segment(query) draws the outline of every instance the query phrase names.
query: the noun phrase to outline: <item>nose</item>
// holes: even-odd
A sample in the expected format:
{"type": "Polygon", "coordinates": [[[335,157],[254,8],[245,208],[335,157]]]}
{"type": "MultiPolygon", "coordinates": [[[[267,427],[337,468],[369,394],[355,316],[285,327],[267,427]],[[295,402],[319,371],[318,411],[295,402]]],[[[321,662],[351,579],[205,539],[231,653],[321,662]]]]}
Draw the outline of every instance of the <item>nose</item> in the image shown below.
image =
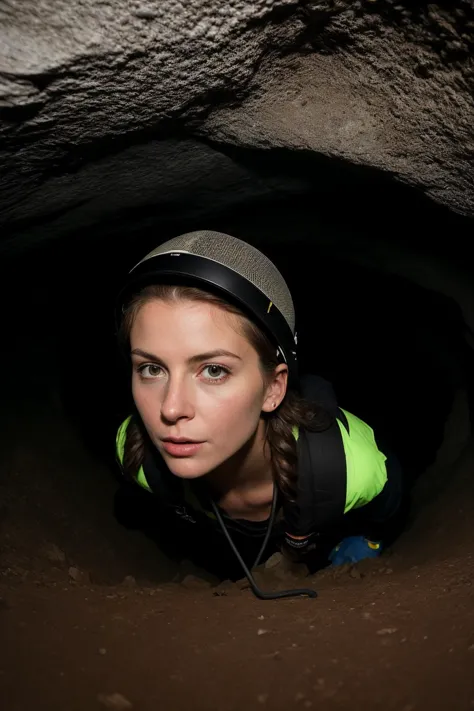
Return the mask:
{"type": "Polygon", "coordinates": [[[173,423],[183,418],[192,418],[194,414],[194,406],[192,400],[191,385],[182,378],[174,377],[170,376],[166,385],[161,406],[161,412],[163,419],[169,423],[173,423]]]}

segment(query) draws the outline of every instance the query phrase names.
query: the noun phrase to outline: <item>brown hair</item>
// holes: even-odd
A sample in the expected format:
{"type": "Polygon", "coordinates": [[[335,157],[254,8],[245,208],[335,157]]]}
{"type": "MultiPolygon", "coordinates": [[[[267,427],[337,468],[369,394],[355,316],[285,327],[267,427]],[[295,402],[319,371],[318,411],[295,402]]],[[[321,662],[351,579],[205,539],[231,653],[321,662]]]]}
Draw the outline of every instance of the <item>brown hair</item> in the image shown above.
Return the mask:
{"type": "MultiPolygon", "coordinates": [[[[274,479],[278,487],[286,497],[293,501],[296,491],[297,463],[297,444],[291,428],[295,426],[312,431],[320,431],[326,429],[331,423],[333,419],[329,413],[316,403],[307,402],[295,391],[287,390],[285,397],[276,411],[266,414],[266,442],[270,448],[274,479]]],[[[217,306],[232,314],[242,317],[243,334],[257,351],[264,374],[271,375],[278,364],[275,347],[263,331],[238,308],[218,296],[195,287],[160,284],[146,287],[130,301],[125,310],[119,335],[123,346],[128,346],[130,334],[137,313],[144,304],[152,300],[176,301],[181,300],[201,301],[217,306]]],[[[123,468],[128,477],[135,478],[143,462],[147,435],[140,417],[135,413],[129,423],[124,451],[123,468]]]]}

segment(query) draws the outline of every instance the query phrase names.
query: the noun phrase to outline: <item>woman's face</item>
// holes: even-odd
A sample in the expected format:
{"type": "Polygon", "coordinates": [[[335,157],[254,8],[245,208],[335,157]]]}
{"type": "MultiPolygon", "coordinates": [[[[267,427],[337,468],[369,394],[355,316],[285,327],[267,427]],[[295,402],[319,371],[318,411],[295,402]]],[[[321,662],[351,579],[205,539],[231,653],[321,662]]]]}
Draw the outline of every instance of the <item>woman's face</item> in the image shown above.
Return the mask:
{"type": "Polygon", "coordinates": [[[135,403],[149,436],[162,455],[170,470],[181,478],[196,478],[211,472],[242,448],[257,431],[263,409],[272,410],[275,396],[265,384],[257,353],[239,330],[240,318],[212,304],[183,300],[175,302],[152,300],[141,307],[135,318],[130,336],[133,369],[132,390],[135,403]],[[199,443],[195,446],[167,442],[166,438],[181,438],[199,443]]]}

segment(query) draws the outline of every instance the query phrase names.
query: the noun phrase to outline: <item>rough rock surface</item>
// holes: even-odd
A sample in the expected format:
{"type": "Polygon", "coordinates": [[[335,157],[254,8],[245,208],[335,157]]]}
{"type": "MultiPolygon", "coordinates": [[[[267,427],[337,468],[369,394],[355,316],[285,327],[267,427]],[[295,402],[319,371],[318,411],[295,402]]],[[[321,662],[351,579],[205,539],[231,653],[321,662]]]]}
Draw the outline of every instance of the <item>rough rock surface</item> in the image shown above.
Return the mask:
{"type": "MultiPolygon", "coordinates": [[[[236,0],[226,3],[198,0],[110,0],[98,3],[93,0],[4,0],[0,8],[0,221],[4,240],[24,244],[109,222],[115,216],[118,231],[127,210],[140,205],[152,222],[188,203],[190,212],[205,212],[272,191],[273,184],[224,154],[229,146],[311,152],[384,171],[427,192],[434,199],[464,214],[473,215],[472,164],[474,3],[470,0],[429,4],[382,0],[306,2],[290,0],[236,0]]],[[[320,176],[305,175],[299,187],[313,188],[320,176]]]]}

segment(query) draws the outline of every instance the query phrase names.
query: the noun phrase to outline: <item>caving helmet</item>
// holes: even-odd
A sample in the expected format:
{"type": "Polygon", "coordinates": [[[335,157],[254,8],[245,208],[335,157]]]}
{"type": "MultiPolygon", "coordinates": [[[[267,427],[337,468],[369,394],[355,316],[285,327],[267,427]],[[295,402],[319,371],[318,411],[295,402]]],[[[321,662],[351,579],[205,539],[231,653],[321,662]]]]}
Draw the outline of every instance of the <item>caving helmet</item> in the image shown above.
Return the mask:
{"type": "Polygon", "coordinates": [[[288,386],[298,388],[294,304],[288,287],[282,275],[269,258],[253,246],[244,241],[223,233],[211,231],[195,231],[181,235],[163,243],[146,255],[129,273],[125,284],[119,294],[117,306],[118,320],[132,296],[146,286],[155,283],[168,283],[193,285],[218,294],[235,304],[261,328],[275,345],[280,360],[288,365],[288,386]]]}

